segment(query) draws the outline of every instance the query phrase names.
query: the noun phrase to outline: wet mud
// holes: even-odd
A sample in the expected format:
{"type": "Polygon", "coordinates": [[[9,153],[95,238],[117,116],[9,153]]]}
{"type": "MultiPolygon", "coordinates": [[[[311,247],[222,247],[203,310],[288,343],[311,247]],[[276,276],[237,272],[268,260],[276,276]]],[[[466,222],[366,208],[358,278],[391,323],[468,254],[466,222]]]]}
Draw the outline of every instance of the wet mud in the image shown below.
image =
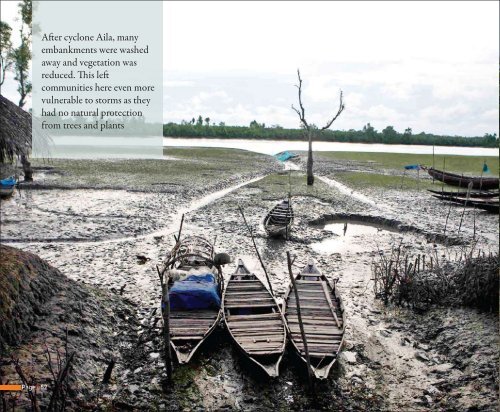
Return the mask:
{"type": "Polygon", "coordinates": [[[434,308],[423,314],[381,304],[374,296],[371,266],[376,255],[400,243],[416,253],[438,252],[443,255],[455,254],[474,237],[485,250],[498,250],[498,216],[465,212],[458,231],[463,209],[452,210],[424,192],[387,190],[368,188],[354,191],[333,184],[337,168],[319,161],[317,180],[313,188],[305,186],[303,162],[287,163],[284,172],[276,173],[278,166],[271,159],[267,170],[223,180],[213,185],[186,193],[153,192],[98,189],[51,189],[24,191],[7,206],[2,202],[2,241],[40,255],[72,280],[119,294],[135,305],[139,330],[135,339],[145,341],[139,348],[131,343],[121,345],[111,384],[89,395],[101,410],[113,405],[123,409],[198,411],[211,410],[492,410],[496,408],[498,384],[496,357],[498,322],[495,315],[468,309],[434,308]],[[286,251],[296,257],[293,271],[298,271],[312,256],[331,282],[335,279],[345,308],[346,327],[344,348],[327,381],[317,383],[314,393],[308,386],[305,366],[289,346],[281,365],[280,377],[274,380],[267,379],[237,351],[222,326],[214,333],[188,365],[174,367],[174,386],[166,385],[159,312],[160,290],[156,267],[174,244],[180,216],[185,213],[183,234],[200,234],[214,241],[216,251],[229,253],[234,261],[223,269],[225,274],[232,273],[238,258],[242,258],[251,271],[266,282],[239,210],[240,205],[254,231],[256,241],[279,301],[288,286],[289,278],[286,266],[286,251]],[[289,241],[266,238],[262,220],[269,209],[291,191],[296,219],[289,241]]]}

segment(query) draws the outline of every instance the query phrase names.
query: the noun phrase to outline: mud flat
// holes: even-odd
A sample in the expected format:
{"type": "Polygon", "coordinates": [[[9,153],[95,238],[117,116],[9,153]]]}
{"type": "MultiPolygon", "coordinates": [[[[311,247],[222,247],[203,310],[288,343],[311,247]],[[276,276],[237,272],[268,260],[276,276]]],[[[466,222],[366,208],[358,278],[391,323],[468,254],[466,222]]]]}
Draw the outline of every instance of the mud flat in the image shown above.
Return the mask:
{"type": "MultiPolygon", "coordinates": [[[[113,404],[119,409],[170,410],[456,410],[494,410],[497,404],[498,376],[496,368],[498,339],[498,316],[465,308],[432,308],[421,315],[403,308],[382,305],[374,296],[370,265],[378,254],[401,242],[410,250],[448,255],[459,252],[474,236],[484,250],[498,250],[498,216],[466,212],[458,232],[463,208],[450,208],[413,185],[402,188],[357,184],[342,178],[342,173],[358,170],[359,166],[339,165],[329,159],[318,158],[316,185],[307,188],[301,160],[285,168],[269,157],[241,151],[222,150],[172,149],[166,161],[76,161],[61,161],[38,173],[45,173],[32,190],[24,190],[13,199],[2,204],[2,237],[12,246],[39,254],[69,279],[112,294],[134,305],[138,327],[114,353],[117,360],[111,383],[87,394],[90,403],[103,410],[113,404]],[[216,240],[216,249],[244,259],[250,269],[263,276],[237,206],[242,206],[249,222],[255,229],[257,243],[268,268],[275,292],[281,296],[287,288],[286,250],[296,255],[295,271],[312,255],[330,280],[336,279],[346,309],[346,344],[328,380],[317,385],[315,397],[308,390],[304,364],[288,349],[278,379],[269,381],[239,355],[223,329],[217,330],[189,365],[174,368],[174,386],[165,388],[159,321],[159,283],[155,266],[175,243],[172,234],[176,231],[180,211],[186,211],[184,233],[197,233],[216,240]],[[289,242],[267,239],[261,222],[267,211],[291,190],[297,219],[289,242]]],[[[380,170],[365,162],[362,172],[380,174],[380,170]]],[[[88,379],[100,380],[103,367],[88,379]]],[[[224,274],[233,272],[234,262],[224,269],[224,274]]],[[[28,351],[22,344],[14,352],[28,351]]]]}

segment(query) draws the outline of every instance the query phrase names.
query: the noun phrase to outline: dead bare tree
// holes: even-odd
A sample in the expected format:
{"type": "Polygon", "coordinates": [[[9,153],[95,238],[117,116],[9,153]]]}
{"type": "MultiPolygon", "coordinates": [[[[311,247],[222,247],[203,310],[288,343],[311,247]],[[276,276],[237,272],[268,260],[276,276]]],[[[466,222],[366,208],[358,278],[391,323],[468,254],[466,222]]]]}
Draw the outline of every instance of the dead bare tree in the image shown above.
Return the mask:
{"type": "Polygon", "coordinates": [[[340,98],[339,107],[337,113],[327,122],[325,126],[319,129],[313,125],[308,123],[305,117],[305,110],[302,101],[302,81],[299,69],[297,71],[299,84],[295,85],[298,89],[298,94],[300,110],[299,110],[292,105],[292,109],[297,113],[304,128],[308,139],[308,148],[307,171],[307,185],[313,185],[314,183],[313,167],[312,144],[313,138],[317,131],[320,133],[329,128],[342,112],[344,110],[345,106],[343,102],[343,92],[340,90],[340,98]]]}

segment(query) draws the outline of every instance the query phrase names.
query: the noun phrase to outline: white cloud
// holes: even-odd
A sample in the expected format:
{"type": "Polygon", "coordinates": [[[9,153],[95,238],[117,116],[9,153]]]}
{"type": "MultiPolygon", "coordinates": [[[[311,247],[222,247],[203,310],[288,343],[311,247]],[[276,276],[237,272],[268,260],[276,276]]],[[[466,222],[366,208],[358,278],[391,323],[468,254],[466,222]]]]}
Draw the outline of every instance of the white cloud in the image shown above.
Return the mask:
{"type": "Polygon", "coordinates": [[[163,85],[165,88],[174,87],[193,87],[195,83],[193,81],[183,80],[164,80],[163,85]]]}

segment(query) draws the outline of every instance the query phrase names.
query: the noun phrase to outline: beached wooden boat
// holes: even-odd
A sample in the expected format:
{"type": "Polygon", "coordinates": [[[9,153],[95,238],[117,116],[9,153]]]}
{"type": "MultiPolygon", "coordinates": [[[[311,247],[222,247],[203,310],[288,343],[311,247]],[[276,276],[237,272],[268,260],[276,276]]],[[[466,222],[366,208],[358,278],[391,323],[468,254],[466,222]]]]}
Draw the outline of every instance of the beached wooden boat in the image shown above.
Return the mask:
{"type": "MultiPolygon", "coordinates": [[[[472,191],[468,193],[470,198],[493,198],[499,196],[499,191],[472,191]]],[[[440,191],[436,190],[428,189],[428,191],[434,194],[443,196],[458,197],[467,197],[467,191],[440,191]]]]}
{"type": "MultiPolygon", "coordinates": [[[[330,371],[337,358],[343,342],[344,332],[344,322],[342,301],[335,290],[311,259],[295,280],[299,297],[300,309],[312,370],[316,378],[321,379],[327,378],[330,371]]],[[[285,297],[285,317],[291,341],[300,357],[306,362],[306,355],[297,313],[297,304],[292,283],[285,297]]]]}
{"type": "Polygon", "coordinates": [[[285,199],[272,208],[270,212],[266,216],[264,220],[264,227],[268,235],[272,237],[278,237],[282,236],[288,238],[294,218],[294,214],[291,203],[291,199],[285,199]]]}
{"type": "Polygon", "coordinates": [[[467,197],[448,196],[438,195],[432,195],[441,200],[455,203],[460,204],[471,207],[475,207],[479,209],[485,210],[491,213],[499,213],[499,198],[471,198],[467,199],[467,197]]]}
{"type": "Polygon", "coordinates": [[[468,188],[470,183],[472,183],[472,189],[479,190],[499,190],[499,178],[489,177],[471,177],[442,171],[432,168],[427,168],[423,166],[421,167],[428,172],[430,176],[449,185],[461,187],[468,188]]]}
{"type": "Polygon", "coordinates": [[[175,351],[179,364],[188,363],[196,351],[214,330],[221,320],[222,314],[220,297],[223,291],[223,278],[220,266],[215,266],[213,245],[203,237],[191,236],[177,243],[164,264],[170,304],[170,316],[169,320],[170,340],[171,348],[175,351]]]}
{"type": "Polygon", "coordinates": [[[236,269],[229,279],[223,297],[223,311],[225,324],[232,338],[243,353],[253,362],[260,367],[271,377],[277,377],[279,373],[279,365],[282,359],[286,343],[286,330],[284,318],[274,297],[261,281],[252,273],[248,269],[240,258],[236,269]]]}

